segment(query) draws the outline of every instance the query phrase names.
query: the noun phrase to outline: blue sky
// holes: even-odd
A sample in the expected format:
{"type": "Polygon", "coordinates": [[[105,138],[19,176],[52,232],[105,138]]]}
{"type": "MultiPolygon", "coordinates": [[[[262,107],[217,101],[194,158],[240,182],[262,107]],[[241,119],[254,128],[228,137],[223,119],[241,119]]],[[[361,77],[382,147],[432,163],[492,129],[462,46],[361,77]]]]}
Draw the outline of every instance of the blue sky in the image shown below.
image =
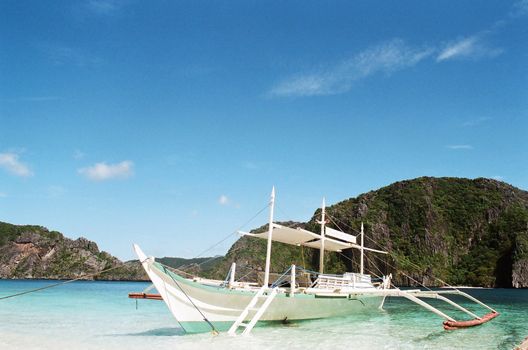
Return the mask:
{"type": "MultiPolygon", "coordinates": [[[[231,233],[265,205],[272,185],[277,187],[277,220],[308,220],[324,195],[330,204],[401,180],[421,176],[494,177],[528,190],[528,39],[528,1],[391,2],[365,1],[166,1],[102,0],[42,2],[36,1],[1,1],[0,10],[0,220],[20,224],[40,224],[74,237],[85,236],[120,258],[132,258],[131,243],[140,243],[149,254],[191,257],[231,233]]],[[[233,236],[207,254],[223,254],[237,237],[233,236]]],[[[262,214],[244,229],[264,224],[267,214],[262,214]]]]}

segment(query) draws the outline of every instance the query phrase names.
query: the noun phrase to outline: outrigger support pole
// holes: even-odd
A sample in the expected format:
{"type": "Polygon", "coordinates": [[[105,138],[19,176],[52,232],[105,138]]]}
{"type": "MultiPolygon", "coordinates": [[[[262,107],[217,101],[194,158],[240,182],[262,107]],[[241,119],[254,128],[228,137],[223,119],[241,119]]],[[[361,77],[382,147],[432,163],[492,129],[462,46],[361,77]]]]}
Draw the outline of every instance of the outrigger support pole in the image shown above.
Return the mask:
{"type": "Polygon", "coordinates": [[[397,289],[395,290],[385,290],[381,293],[384,297],[393,296],[403,297],[421,306],[445,319],[443,324],[445,330],[451,330],[475,326],[485,323],[498,316],[499,313],[479,300],[465,293],[458,290],[434,291],[409,290],[405,291],[397,289]],[[420,299],[421,298],[428,298],[441,300],[453,306],[471,316],[475,319],[464,321],[457,321],[443,312],[420,299]],[[491,312],[481,317],[477,316],[477,315],[451,300],[441,295],[442,294],[449,294],[460,295],[490,310],[491,312]]]}
{"type": "Polygon", "coordinates": [[[404,297],[416,303],[434,313],[447,320],[455,322],[456,320],[444,313],[413,295],[411,294],[413,293],[409,293],[402,291],[400,291],[399,295],[404,297]]]}
{"type": "Polygon", "coordinates": [[[473,317],[477,319],[481,319],[482,318],[478,316],[460,305],[447,298],[435,293],[431,293],[429,296],[428,293],[424,293],[419,295],[421,297],[428,298],[432,298],[436,299],[441,300],[455,307],[473,317]]]}
{"type": "Polygon", "coordinates": [[[491,311],[496,313],[497,311],[479,300],[468,294],[457,289],[453,290],[438,291],[435,293],[442,294],[451,294],[460,295],[465,297],[482,306],[490,310],[491,311]]]}

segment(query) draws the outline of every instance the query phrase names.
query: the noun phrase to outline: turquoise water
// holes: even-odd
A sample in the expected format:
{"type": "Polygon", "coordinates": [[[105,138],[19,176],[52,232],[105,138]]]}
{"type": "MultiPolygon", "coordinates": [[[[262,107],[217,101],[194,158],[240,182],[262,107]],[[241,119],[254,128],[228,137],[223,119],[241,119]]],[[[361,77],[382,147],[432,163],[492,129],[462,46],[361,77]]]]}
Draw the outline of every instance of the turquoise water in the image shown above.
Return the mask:
{"type": "MultiPolygon", "coordinates": [[[[366,315],[303,322],[286,326],[281,325],[255,328],[250,337],[230,337],[224,334],[215,337],[209,334],[184,335],[161,301],[139,301],[137,311],[135,301],[127,298],[128,291],[142,291],[148,283],[114,282],[75,282],[70,284],[11,299],[0,300],[0,349],[118,349],[122,350],[147,349],[272,349],[276,348],[301,349],[510,349],[528,335],[528,290],[486,289],[471,289],[465,290],[502,312],[499,317],[481,326],[457,331],[444,331],[441,326],[442,320],[435,315],[407,301],[391,298],[386,304],[385,310],[366,315]]],[[[46,285],[53,281],[12,281],[0,280],[0,296],[46,285]]],[[[447,305],[444,309],[451,315],[460,315],[447,305]]],[[[472,308],[481,314],[485,313],[482,309],[472,308]]]]}

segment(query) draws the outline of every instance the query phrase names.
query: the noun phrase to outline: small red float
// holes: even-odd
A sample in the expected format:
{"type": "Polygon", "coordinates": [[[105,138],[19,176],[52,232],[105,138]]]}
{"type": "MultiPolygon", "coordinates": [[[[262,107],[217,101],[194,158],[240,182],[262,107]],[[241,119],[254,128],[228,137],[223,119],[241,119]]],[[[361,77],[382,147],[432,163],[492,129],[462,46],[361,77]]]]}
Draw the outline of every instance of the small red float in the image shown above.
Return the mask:
{"type": "Polygon", "coordinates": [[[472,327],[475,326],[480,325],[491,320],[499,315],[499,313],[494,311],[487,314],[481,318],[480,319],[476,319],[465,321],[444,321],[443,323],[445,331],[446,330],[454,330],[462,328],[472,327]]]}

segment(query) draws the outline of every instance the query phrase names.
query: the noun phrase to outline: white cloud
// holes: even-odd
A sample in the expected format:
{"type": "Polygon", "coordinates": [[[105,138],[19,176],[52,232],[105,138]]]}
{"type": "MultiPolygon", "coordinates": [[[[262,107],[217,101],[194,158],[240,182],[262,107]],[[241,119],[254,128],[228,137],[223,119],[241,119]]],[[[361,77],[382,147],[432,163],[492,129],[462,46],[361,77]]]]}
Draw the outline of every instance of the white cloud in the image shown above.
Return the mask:
{"type": "Polygon", "coordinates": [[[5,169],[10,173],[17,176],[24,177],[28,177],[33,175],[32,171],[31,171],[27,165],[19,161],[19,154],[11,152],[7,152],[5,153],[0,153],[0,167],[5,169]]]}
{"type": "Polygon", "coordinates": [[[469,58],[475,59],[485,57],[494,57],[502,53],[504,51],[499,48],[492,48],[485,45],[481,37],[477,35],[473,35],[468,37],[449,42],[445,45],[438,55],[436,59],[437,62],[454,59],[469,58]]]}
{"type": "Polygon", "coordinates": [[[218,200],[218,203],[221,205],[228,205],[230,203],[230,199],[225,195],[221,195],[218,200]]]}
{"type": "Polygon", "coordinates": [[[269,91],[269,96],[301,96],[328,95],[342,93],[348,91],[354,82],[379,72],[389,74],[396,71],[413,66],[433,53],[433,50],[429,48],[415,48],[408,46],[402,39],[393,39],[393,40],[371,47],[334,66],[321,71],[293,76],[280,82],[269,91]]]}
{"type": "Polygon", "coordinates": [[[6,193],[2,192],[0,192],[0,198],[6,198],[8,195],[6,193]]]}
{"type": "Polygon", "coordinates": [[[449,59],[458,56],[466,56],[472,53],[474,49],[477,38],[475,37],[470,37],[454,42],[450,42],[440,53],[437,58],[437,61],[441,61],[449,59]]]}
{"type": "Polygon", "coordinates": [[[134,162],[126,160],[119,163],[113,164],[108,164],[104,162],[97,163],[92,166],[79,169],[78,172],[82,175],[91,180],[96,181],[101,181],[113,179],[124,179],[129,177],[133,175],[134,162]]]}
{"type": "Polygon", "coordinates": [[[469,150],[473,149],[473,147],[472,145],[464,144],[459,144],[457,145],[447,145],[446,147],[453,150],[469,150]]]}

